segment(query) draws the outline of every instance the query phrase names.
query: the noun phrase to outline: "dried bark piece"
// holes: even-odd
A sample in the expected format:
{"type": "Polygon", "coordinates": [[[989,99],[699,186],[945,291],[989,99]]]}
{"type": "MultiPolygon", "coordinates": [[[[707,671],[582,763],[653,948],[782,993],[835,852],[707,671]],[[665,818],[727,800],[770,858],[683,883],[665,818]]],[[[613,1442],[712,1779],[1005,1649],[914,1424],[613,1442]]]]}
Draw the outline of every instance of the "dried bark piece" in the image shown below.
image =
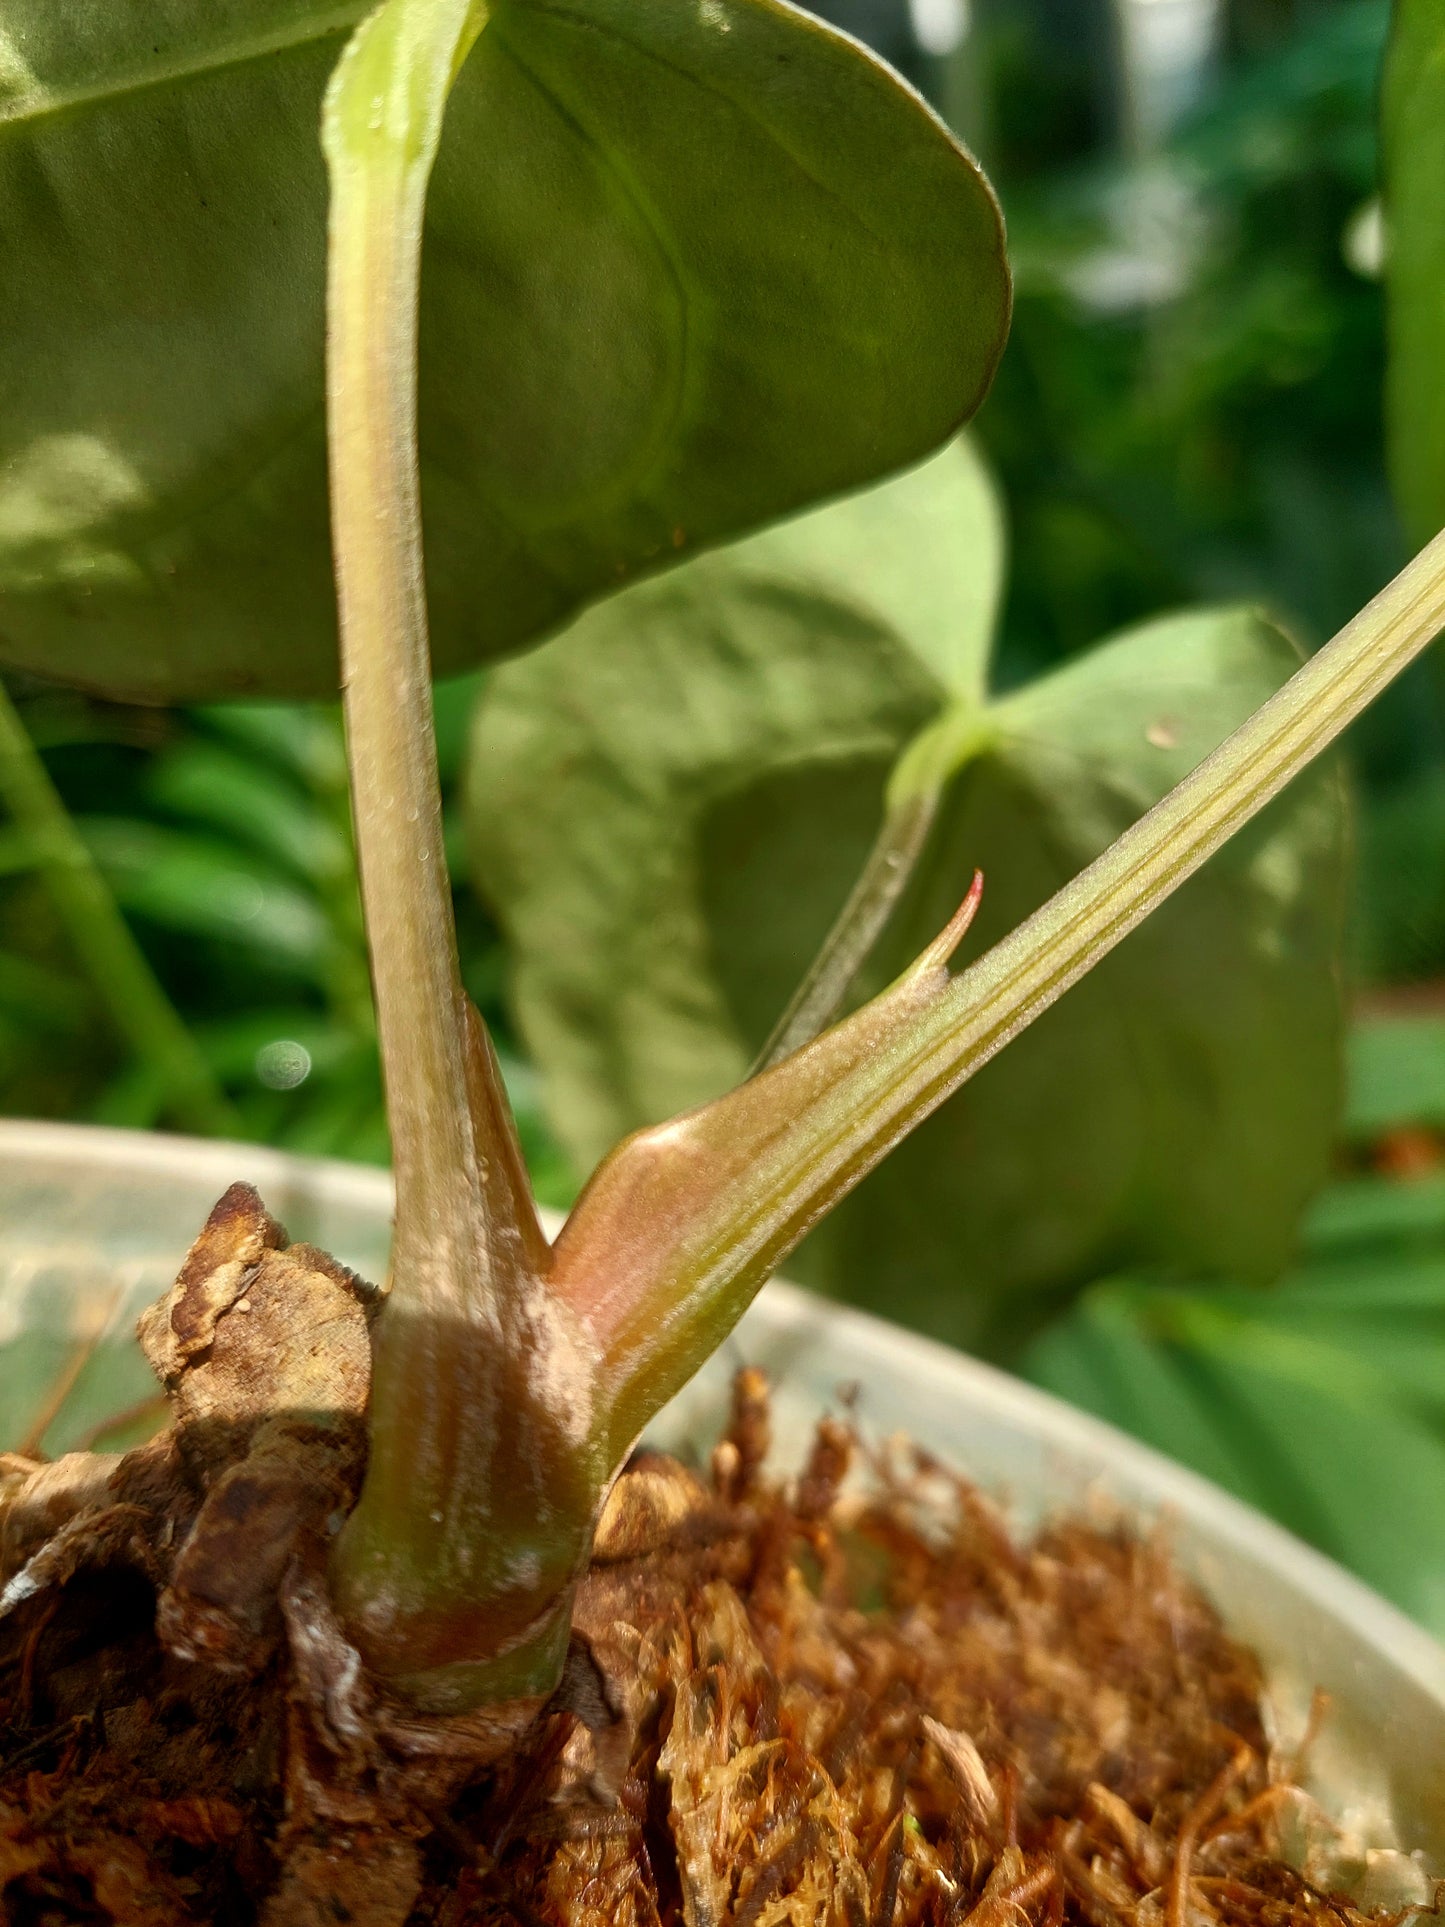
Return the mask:
{"type": "Polygon", "coordinates": [[[369,1323],[376,1297],[356,1276],[310,1245],[292,1244],[251,1187],[237,1183],[222,1196],[189,1253],[170,1293],[141,1318],[140,1339],[171,1400],[176,1447],[202,1497],[158,1605],[160,1637],[175,1655],[246,1674],[258,1672],[273,1652],[281,1633],[280,1592],[285,1574],[302,1540],[344,1516],[355,1496],[365,1454],[364,1418],[370,1383],[369,1323]]]}
{"type": "Polygon", "coordinates": [[[47,1541],[80,1514],[95,1512],[112,1501],[111,1482],[120,1461],[119,1455],[72,1453],[50,1462],[27,1459],[14,1454],[0,1455],[0,1589],[6,1585],[47,1541]]]}
{"type": "MultiPolygon", "coordinates": [[[[288,1698],[305,1713],[314,1741],[329,1754],[344,1781],[355,1781],[372,1776],[376,1763],[376,1693],[362,1670],[359,1656],[342,1633],[320,1573],[312,1566],[300,1565],[288,1575],[280,1602],[286,1625],[291,1675],[288,1698]]],[[[299,1801],[298,1788],[288,1787],[288,1805],[294,1813],[299,1801]]],[[[305,1801],[309,1811],[322,1811],[312,1800],[305,1801]]]]}
{"type": "Polygon", "coordinates": [[[370,1287],[326,1254],[304,1243],[290,1244],[251,1186],[236,1183],[217,1202],[168,1295],[144,1312],[138,1326],[142,1348],[167,1390],[180,1447],[202,1478],[231,1464],[257,1426],[293,1419],[345,1433],[354,1429],[366,1409],[370,1377],[369,1322],[379,1300],[370,1287]]]}
{"type": "Polygon", "coordinates": [[[185,1365],[213,1343],[219,1318],[243,1296],[265,1253],[286,1244],[285,1230],[266,1212],[254,1188],[239,1182],[230,1186],[213,1208],[186,1257],[170,1294],[143,1312],[138,1328],[141,1344],[155,1373],[168,1386],[178,1380],[185,1365]]]}
{"type": "Polygon", "coordinates": [[[161,1584],[156,1623],[163,1643],[178,1657],[241,1673],[256,1673],[274,1653],[282,1629],[279,1599],[283,1577],[303,1540],[342,1518],[352,1502],[364,1461],[370,1374],[369,1322],[378,1301],[370,1287],[327,1255],[306,1244],[291,1245],[252,1187],[237,1183],[217,1202],[167,1295],[142,1315],[141,1346],[166,1388],[172,1431],[124,1456],[72,1454],[49,1465],[8,1456],[0,1468],[0,1615],[42,1587],[60,1585],[84,1567],[126,1558],[161,1584]]]}
{"type": "Polygon", "coordinates": [[[299,1543],[331,1516],[342,1516],[352,1500],[363,1462],[363,1443],[287,1418],[259,1426],[245,1458],[216,1476],[179,1553],[157,1607],[157,1631],[164,1644],[180,1658],[204,1661],[224,1670],[255,1674],[269,1659],[281,1633],[280,1590],[299,1543]]]}
{"type": "Polygon", "coordinates": [[[117,1564],[130,1565],[157,1578],[161,1566],[154,1547],[156,1520],[147,1510],[127,1505],[114,1505],[77,1514],[42,1544],[0,1592],[0,1620],[45,1590],[63,1586],[81,1570],[117,1564]]]}

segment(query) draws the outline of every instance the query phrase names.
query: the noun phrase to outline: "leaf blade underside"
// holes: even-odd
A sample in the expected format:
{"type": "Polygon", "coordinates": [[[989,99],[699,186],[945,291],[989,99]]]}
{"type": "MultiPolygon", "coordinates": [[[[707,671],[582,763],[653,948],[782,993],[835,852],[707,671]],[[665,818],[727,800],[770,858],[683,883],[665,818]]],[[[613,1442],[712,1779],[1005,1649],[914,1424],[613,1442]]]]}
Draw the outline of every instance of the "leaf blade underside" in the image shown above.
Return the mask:
{"type": "MultiPolygon", "coordinates": [[[[863,50],[775,0],[713,0],[703,8],[593,0],[567,8],[503,0],[458,79],[429,199],[421,324],[421,453],[437,673],[523,645],[629,575],[917,457],[978,404],[1002,344],[1009,299],[998,210],[980,173],[930,112],[863,50]]],[[[324,692],[337,680],[324,483],[321,361],[325,179],[315,132],[321,94],[345,28],[364,10],[297,0],[153,3],[149,62],[108,6],[10,0],[0,9],[1,201],[14,268],[0,297],[10,368],[0,440],[0,627],[6,659],[49,675],[149,701],[205,694],[324,692]]]]}

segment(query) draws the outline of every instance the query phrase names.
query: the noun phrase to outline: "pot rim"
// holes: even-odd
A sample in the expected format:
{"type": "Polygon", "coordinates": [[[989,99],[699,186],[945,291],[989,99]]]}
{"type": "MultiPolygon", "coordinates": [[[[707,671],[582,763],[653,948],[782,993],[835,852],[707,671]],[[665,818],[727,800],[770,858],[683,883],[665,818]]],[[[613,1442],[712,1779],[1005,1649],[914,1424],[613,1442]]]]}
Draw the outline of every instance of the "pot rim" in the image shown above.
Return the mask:
{"type": "MultiPolygon", "coordinates": [[[[1030,1437],[1050,1463],[1049,1480],[1061,1502],[1075,1502],[1101,1487],[1117,1509],[1174,1520],[1245,1567],[1263,1568],[1358,1641],[1445,1713],[1445,1648],[1365,1583],[1269,1518],[1204,1478],[1116,1428],[989,1364],[849,1306],[836,1304],[775,1278],[760,1292],[752,1337],[765,1336],[768,1348],[802,1360],[839,1351],[864,1358],[918,1399],[920,1409],[950,1404],[967,1411],[970,1430],[1030,1437]]],[[[356,1210],[375,1222],[391,1216],[393,1192],[390,1173],[383,1168],[297,1154],[251,1143],[198,1139],[112,1127],[0,1118],[0,1170],[17,1160],[53,1160],[116,1172],[145,1170],[220,1191],[240,1177],[271,1193],[284,1219],[286,1192],[298,1190],[331,1207],[356,1210]]],[[[684,1421],[695,1426],[699,1408],[696,1379],[671,1407],[673,1436],[684,1421]]],[[[550,1234],[561,1223],[558,1213],[543,1213],[550,1234]]]]}

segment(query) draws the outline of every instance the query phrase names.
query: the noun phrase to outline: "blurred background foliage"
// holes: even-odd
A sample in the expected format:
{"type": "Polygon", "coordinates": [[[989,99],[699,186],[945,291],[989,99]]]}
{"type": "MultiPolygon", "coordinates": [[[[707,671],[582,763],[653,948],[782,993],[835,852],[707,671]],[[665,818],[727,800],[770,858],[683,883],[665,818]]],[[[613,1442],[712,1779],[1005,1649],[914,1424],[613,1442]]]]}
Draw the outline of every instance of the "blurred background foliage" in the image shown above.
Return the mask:
{"type": "MultiPolygon", "coordinates": [[[[1396,570],[1407,550],[1386,484],[1381,416],[1384,340],[1376,117],[1386,0],[832,0],[820,10],[873,43],[929,93],[978,150],[1005,204],[1018,280],[1013,340],[976,432],[1007,500],[1011,554],[994,671],[1001,688],[1019,685],[1124,625],[1193,603],[1259,601],[1307,647],[1321,642],[1396,570]]],[[[0,729],[0,1108],[11,1114],[217,1131],[308,1151],[384,1162],[387,1147],[357,901],[338,716],[328,705],[242,705],[163,712],[116,706],[10,675],[14,730],[0,729]]],[[[1308,1209],[1294,1261],[1270,1287],[1160,1271],[1094,1280],[1008,1363],[1218,1479],[1354,1568],[1445,1634],[1445,668],[1438,649],[1358,727],[1351,742],[1357,853],[1348,938],[1348,1088],[1330,1180],[1308,1209]]],[[[439,685],[437,713],[465,978],[496,1035],[540,1197],[565,1206],[579,1181],[553,1134],[505,999],[509,965],[496,922],[467,882],[458,782],[479,677],[439,685]]],[[[925,1329],[948,1320],[909,1303],[925,1329]]]]}

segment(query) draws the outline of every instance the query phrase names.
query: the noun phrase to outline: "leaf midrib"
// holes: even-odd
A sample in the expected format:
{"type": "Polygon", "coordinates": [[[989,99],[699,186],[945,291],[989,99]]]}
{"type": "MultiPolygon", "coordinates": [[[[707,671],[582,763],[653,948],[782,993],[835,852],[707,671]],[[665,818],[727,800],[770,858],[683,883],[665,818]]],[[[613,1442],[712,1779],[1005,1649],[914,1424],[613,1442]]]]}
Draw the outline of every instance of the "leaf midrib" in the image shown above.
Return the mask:
{"type": "Polygon", "coordinates": [[[297,29],[281,29],[213,48],[190,61],[180,60],[56,91],[33,92],[0,104],[0,127],[30,124],[88,106],[104,104],[159,87],[186,83],[261,59],[310,46],[348,31],[368,10],[370,0],[344,0],[322,16],[297,29]]]}

